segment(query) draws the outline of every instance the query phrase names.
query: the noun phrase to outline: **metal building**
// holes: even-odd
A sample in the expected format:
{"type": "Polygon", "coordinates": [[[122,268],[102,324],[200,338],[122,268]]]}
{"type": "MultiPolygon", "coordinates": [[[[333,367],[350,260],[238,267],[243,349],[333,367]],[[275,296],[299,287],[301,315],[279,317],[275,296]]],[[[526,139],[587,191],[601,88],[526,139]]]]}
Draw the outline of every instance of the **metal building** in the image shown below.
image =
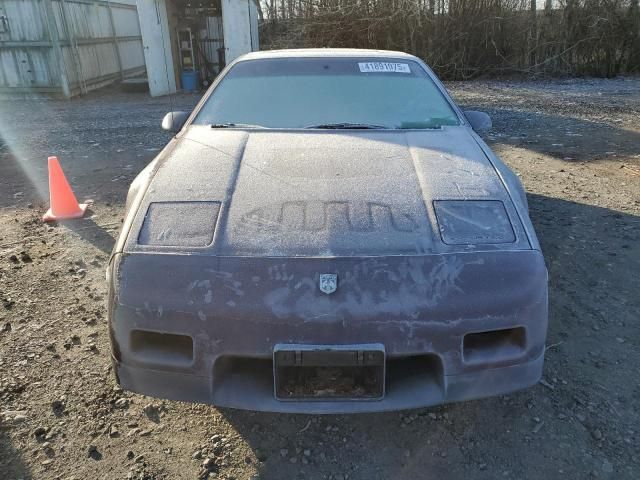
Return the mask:
{"type": "Polygon", "coordinates": [[[163,95],[182,89],[192,90],[207,86],[226,64],[242,54],[258,49],[258,0],[136,0],[113,0],[0,0],[0,97],[36,97],[42,95],[68,97],[85,93],[114,81],[142,75],[146,72],[151,95],[163,95]]]}
{"type": "Polygon", "coordinates": [[[145,68],[141,34],[135,0],[0,0],[0,97],[11,96],[31,97],[40,95],[70,97],[105,85],[115,80],[142,74],[145,68]]]}

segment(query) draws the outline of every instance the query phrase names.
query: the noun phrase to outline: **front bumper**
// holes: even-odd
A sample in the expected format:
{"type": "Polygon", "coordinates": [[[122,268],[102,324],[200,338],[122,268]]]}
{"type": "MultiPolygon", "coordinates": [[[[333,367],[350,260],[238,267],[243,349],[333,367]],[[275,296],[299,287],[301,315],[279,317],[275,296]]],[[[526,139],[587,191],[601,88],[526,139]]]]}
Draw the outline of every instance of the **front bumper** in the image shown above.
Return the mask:
{"type": "Polygon", "coordinates": [[[339,414],[392,411],[425,407],[510,393],[537,384],[542,374],[544,354],[537,358],[520,364],[457,375],[445,375],[442,383],[428,379],[422,382],[407,382],[395,388],[387,387],[386,396],[382,400],[366,401],[334,400],[330,401],[280,401],[275,398],[272,377],[268,368],[241,375],[229,380],[222,388],[212,389],[212,378],[126,366],[114,360],[116,375],[122,388],[150,396],[172,400],[212,404],[216,406],[268,412],[316,414],[339,414]]]}
{"type": "Polygon", "coordinates": [[[409,409],[506,393],[535,384],[541,376],[547,324],[547,275],[540,251],[510,251],[403,257],[348,259],[294,258],[290,259],[226,258],[192,255],[160,255],[148,254],[116,255],[112,277],[109,315],[115,372],[121,387],[150,396],[252,410],[305,413],[350,413],[409,409]],[[385,345],[387,367],[385,397],[376,400],[282,401],[274,396],[273,349],[278,344],[358,345],[375,343],[385,345]],[[317,275],[327,272],[338,273],[339,284],[337,292],[327,295],[319,291],[317,275]]]}

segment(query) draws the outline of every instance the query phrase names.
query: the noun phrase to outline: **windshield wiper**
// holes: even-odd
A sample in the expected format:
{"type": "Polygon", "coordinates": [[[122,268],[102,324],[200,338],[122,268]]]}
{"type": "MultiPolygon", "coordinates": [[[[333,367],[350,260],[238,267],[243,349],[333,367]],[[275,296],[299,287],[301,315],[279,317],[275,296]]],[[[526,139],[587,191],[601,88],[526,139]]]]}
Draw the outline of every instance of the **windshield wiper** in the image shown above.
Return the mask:
{"type": "Polygon", "coordinates": [[[330,123],[314,125],[310,125],[303,128],[310,129],[388,129],[389,127],[383,125],[360,123],[340,122],[342,123],[330,123]]]}
{"type": "Polygon", "coordinates": [[[211,124],[210,127],[213,128],[219,129],[224,128],[267,128],[261,125],[248,124],[238,123],[218,123],[216,124],[211,124]]]}

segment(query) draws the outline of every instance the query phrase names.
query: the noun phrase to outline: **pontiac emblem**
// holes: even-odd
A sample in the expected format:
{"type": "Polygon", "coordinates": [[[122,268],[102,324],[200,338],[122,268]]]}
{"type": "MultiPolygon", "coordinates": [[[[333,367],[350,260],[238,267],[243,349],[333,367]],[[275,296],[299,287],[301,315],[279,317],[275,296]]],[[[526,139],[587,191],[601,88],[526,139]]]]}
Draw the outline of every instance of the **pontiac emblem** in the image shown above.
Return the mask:
{"type": "Polygon", "coordinates": [[[322,292],[326,294],[330,294],[336,291],[337,287],[337,274],[321,274],[319,280],[319,287],[322,292]]]}

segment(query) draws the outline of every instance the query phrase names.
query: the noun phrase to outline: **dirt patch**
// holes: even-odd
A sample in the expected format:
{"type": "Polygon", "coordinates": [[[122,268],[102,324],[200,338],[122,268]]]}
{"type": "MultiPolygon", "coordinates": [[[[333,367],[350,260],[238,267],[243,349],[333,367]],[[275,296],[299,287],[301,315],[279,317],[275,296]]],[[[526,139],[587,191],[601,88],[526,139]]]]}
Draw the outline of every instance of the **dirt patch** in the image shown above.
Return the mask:
{"type": "Polygon", "coordinates": [[[541,241],[549,270],[551,318],[543,383],[532,388],[506,396],[399,413],[347,416],[279,415],[216,409],[208,406],[162,401],[124,392],[115,386],[109,359],[104,271],[121,220],[127,185],[168,139],[158,126],[165,111],[192,107],[197,99],[187,95],[171,101],[109,91],[70,102],[13,102],[0,105],[0,242],[0,479],[132,478],[165,479],[222,478],[376,479],[391,478],[638,478],[640,474],[640,388],[636,378],[640,365],[638,322],[640,302],[640,78],[546,82],[477,82],[448,84],[462,106],[490,111],[496,127],[485,136],[492,146],[522,178],[529,194],[531,215],[541,241]],[[88,219],[59,226],[45,226],[39,221],[46,204],[46,155],[58,154],[80,197],[95,200],[88,219]]]}

